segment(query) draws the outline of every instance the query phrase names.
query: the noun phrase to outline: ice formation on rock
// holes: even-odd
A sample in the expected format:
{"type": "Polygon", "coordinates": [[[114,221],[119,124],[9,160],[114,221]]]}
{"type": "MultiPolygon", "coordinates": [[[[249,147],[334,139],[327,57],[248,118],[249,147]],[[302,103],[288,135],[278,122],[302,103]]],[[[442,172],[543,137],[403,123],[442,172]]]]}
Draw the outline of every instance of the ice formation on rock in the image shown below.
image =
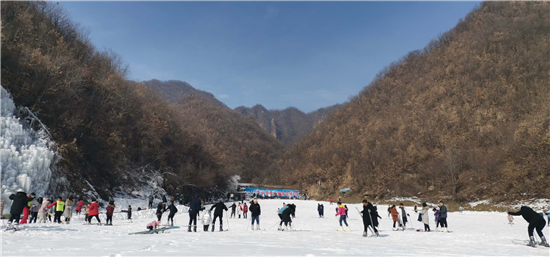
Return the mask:
{"type": "Polygon", "coordinates": [[[0,106],[1,110],[0,127],[0,163],[1,185],[1,197],[6,203],[5,213],[9,212],[11,201],[8,197],[19,189],[21,189],[28,193],[35,192],[37,196],[44,196],[48,188],[52,174],[50,166],[54,160],[55,154],[48,146],[52,143],[46,134],[43,130],[37,131],[27,127],[24,122],[14,115],[16,107],[10,95],[4,88],[0,86],[0,106]]]}

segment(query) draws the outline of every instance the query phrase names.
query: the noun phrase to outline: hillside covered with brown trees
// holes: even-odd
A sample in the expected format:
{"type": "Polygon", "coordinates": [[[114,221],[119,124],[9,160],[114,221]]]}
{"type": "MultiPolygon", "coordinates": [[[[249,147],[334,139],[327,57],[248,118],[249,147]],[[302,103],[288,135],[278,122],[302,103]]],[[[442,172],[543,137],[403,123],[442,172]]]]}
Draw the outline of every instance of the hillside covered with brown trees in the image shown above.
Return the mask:
{"type": "Polygon", "coordinates": [[[273,166],[266,172],[269,183],[282,183],[299,187],[316,197],[335,195],[340,188],[351,187],[353,193],[380,197],[401,196],[415,196],[438,199],[453,199],[457,201],[494,198],[502,200],[549,196],[550,190],[550,2],[484,2],[453,28],[428,44],[424,49],[411,52],[385,69],[360,93],[333,113],[311,133],[297,143],[273,166]]]}
{"type": "Polygon", "coordinates": [[[282,145],[252,121],[228,109],[231,113],[219,110],[211,106],[212,102],[202,103],[200,98],[178,99],[180,104],[171,104],[144,84],[126,80],[126,68],[116,55],[107,51],[98,51],[76,25],[69,20],[59,5],[43,2],[1,2],[2,24],[2,86],[10,92],[18,106],[27,106],[48,127],[59,149],[60,159],[55,168],[55,177],[65,177],[67,182],[50,189],[50,193],[74,193],[81,196],[84,191],[96,191],[101,198],[106,199],[114,192],[126,192],[149,186],[151,181],[160,178],[160,184],[171,194],[214,196],[224,194],[231,176],[240,174],[251,180],[252,170],[266,168],[282,149],[282,145]]]}

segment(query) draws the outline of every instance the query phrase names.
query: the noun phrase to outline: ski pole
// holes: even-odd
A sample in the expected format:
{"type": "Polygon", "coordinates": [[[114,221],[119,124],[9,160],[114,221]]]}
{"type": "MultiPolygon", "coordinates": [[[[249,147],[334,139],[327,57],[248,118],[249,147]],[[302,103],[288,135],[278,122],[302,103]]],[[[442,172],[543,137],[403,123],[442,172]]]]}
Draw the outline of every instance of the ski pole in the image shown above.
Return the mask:
{"type": "MultiPolygon", "coordinates": [[[[369,226],[366,227],[371,231],[372,234],[376,234],[375,233],[371,227],[369,226]]],[[[362,218],[363,216],[357,207],[355,207],[356,209],[359,213],[362,218]]],[[[371,220],[371,225],[373,226],[372,218],[371,217],[369,213],[370,222],[371,220]]]]}
{"type": "Polygon", "coordinates": [[[270,227],[266,230],[269,230],[278,224],[280,222],[276,222],[273,226],[270,227]]]}
{"type": "Polygon", "coordinates": [[[229,219],[227,215],[228,210],[227,212],[226,210],[226,216],[227,226],[227,230],[229,230],[229,219]]]}

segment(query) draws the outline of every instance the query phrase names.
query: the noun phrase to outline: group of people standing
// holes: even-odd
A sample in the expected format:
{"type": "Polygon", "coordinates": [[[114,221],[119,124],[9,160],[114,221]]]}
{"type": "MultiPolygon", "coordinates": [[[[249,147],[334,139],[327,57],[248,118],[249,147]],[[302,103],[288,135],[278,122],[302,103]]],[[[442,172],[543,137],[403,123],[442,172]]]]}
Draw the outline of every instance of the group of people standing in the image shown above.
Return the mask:
{"type": "MultiPolygon", "coordinates": [[[[242,214],[244,219],[247,219],[247,213],[251,212],[251,221],[252,229],[260,230],[260,222],[259,217],[261,214],[261,208],[256,199],[253,199],[248,206],[247,203],[238,204],[234,203],[230,206],[231,210],[231,218],[235,218],[237,214],[240,219],[242,214]]],[[[216,220],[219,220],[219,227],[220,231],[223,231],[223,216],[224,212],[229,210],[227,206],[221,200],[219,202],[213,205],[208,211],[204,213],[202,217],[203,231],[209,231],[210,224],[212,226],[211,231],[214,232],[216,220]],[[212,218],[212,212],[214,209],[214,214],[212,218]]],[[[197,219],[199,216],[201,211],[205,210],[203,199],[197,198],[192,201],[189,206],[189,217],[188,232],[197,232],[197,219]]]]}

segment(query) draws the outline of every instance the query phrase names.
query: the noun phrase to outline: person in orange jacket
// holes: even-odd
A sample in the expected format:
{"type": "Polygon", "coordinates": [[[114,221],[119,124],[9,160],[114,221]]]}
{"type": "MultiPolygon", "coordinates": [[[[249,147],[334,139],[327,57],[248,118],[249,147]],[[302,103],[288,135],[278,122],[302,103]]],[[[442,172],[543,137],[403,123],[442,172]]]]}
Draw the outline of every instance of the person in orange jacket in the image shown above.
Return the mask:
{"type": "Polygon", "coordinates": [[[393,222],[393,228],[396,229],[396,222],[401,228],[401,225],[399,221],[399,214],[396,209],[396,206],[394,205],[392,205],[390,209],[391,214],[393,222]]]}

